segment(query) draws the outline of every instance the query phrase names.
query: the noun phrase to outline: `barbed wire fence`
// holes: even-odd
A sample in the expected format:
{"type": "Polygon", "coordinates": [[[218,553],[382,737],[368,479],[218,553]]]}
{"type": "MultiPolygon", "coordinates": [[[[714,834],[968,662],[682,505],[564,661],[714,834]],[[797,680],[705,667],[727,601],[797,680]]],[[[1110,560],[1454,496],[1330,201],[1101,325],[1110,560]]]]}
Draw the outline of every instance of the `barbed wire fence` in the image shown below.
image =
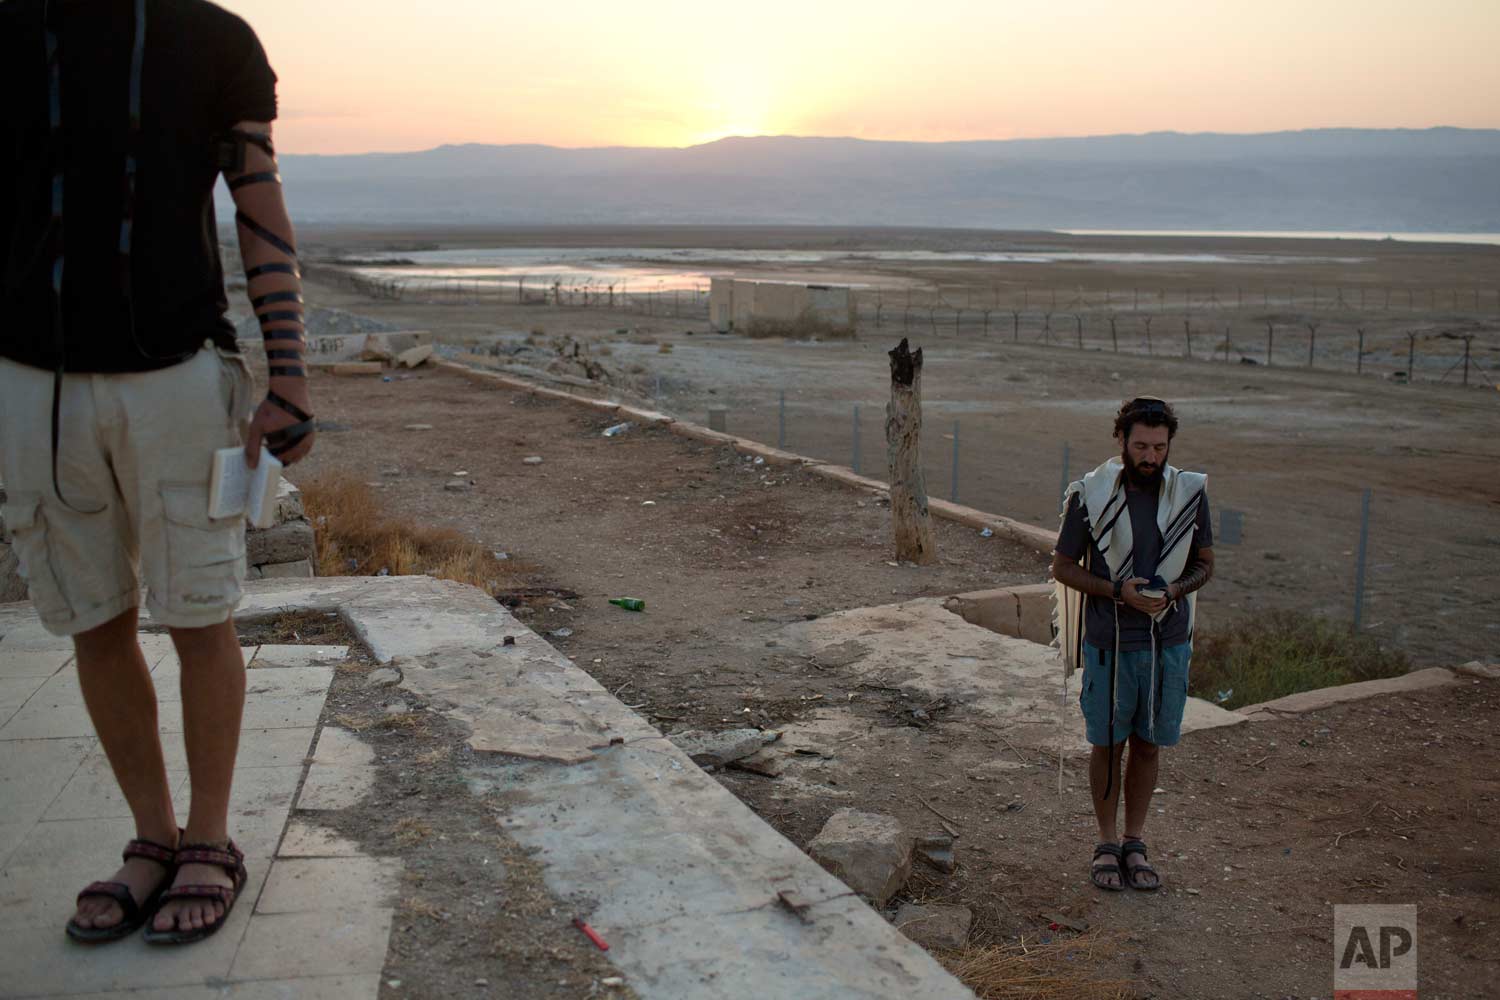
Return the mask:
{"type": "MultiPolygon", "coordinates": [[[[1182,358],[1235,364],[1309,368],[1376,374],[1395,379],[1500,386],[1500,289],[1376,286],[1250,286],[1195,288],[1143,287],[1092,289],[1054,285],[986,288],[972,285],[937,289],[912,287],[859,289],[852,293],[855,328],[864,335],[898,331],[904,336],[990,340],[1081,351],[1182,358]]],[[[435,305],[592,309],[659,318],[706,322],[710,312],[708,284],[668,289],[663,282],[591,279],[542,274],[507,277],[376,276],[343,267],[318,267],[319,274],[372,298],[435,305]]]]}

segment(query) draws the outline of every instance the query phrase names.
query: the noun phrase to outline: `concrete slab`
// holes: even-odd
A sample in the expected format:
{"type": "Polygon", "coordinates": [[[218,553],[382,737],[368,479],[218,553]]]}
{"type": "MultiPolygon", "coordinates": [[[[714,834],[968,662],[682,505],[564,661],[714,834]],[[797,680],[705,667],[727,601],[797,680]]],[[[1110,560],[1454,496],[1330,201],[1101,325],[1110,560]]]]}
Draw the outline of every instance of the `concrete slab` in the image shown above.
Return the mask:
{"type": "Polygon", "coordinates": [[[1016,744],[1056,750],[1060,741],[1067,753],[1087,751],[1076,696],[1064,701],[1062,669],[1054,649],[975,626],[945,609],[943,600],[932,598],[885,606],[846,611],[787,626],[778,634],[781,645],[793,652],[844,661],[840,669],[863,681],[904,689],[924,701],[946,698],[1002,727],[1016,744]]]}
{"type": "Polygon", "coordinates": [[[24,704],[37,690],[48,682],[46,678],[38,677],[0,677],[0,726],[4,725],[24,704]]]}
{"type": "Polygon", "coordinates": [[[325,725],[320,730],[313,758],[316,763],[355,766],[372,766],[375,760],[374,748],[360,739],[355,733],[337,726],[325,725]]]}
{"type": "Polygon", "coordinates": [[[348,646],[332,645],[261,645],[249,663],[250,668],[332,666],[347,660],[349,651],[348,646]]]}
{"type": "MultiPolygon", "coordinates": [[[[149,994],[151,1000],[372,1000],[379,995],[380,979],[378,973],[361,976],[328,976],[221,983],[211,986],[198,986],[153,990],[149,994]]],[[[102,993],[75,994],[70,1000],[144,1000],[147,994],[137,991],[114,991],[102,993]]]]}
{"type": "Polygon", "coordinates": [[[363,852],[357,843],[342,837],[335,832],[306,819],[294,817],[288,825],[277,852],[278,858],[350,858],[363,856],[363,852]]]}
{"type": "Polygon", "coordinates": [[[0,644],[0,678],[35,678],[46,679],[56,673],[73,658],[71,643],[65,648],[47,649],[32,649],[23,647],[19,641],[7,636],[0,644]]]}
{"type": "MultiPolygon", "coordinates": [[[[120,790],[108,761],[102,752],[95,752],[80,766],[42,816],[43,821],[113,818],[130,818],[132,814],[120,790]]],[[[185,810],[188,774],[185,768],[181,770],[168,770],[167,775],[175,810],[185,810]]]]}
{"type": "Polygon", "coordinates": [[[376,772],[372,767],[314,763],[309,767],[296,804],[300,811],[337,811],[357,805],[374,786],[376,772]]]}
{"type": "Polygon", "coordinates": [[[248,695],[245,704],[242,726],[246,729],[305,728],[316,725],[321,712],[326,687],[324,692],[287,695],[248,695]]]}
{"type": "Polygon", "coordinates": [[[924,1000],[972,1000],[973,994],[919,947],[908,942],[881,917],[854,896],[844,896],[817,903],[809,909],[810,925],[803,925],[795,916],[769,904],[749,911],[719,915],[710,921],[687,916],[652,925],[613,929],[607,936],[613,956],[641,997],[713,1000],[736,995],[803,1000],[867,1000],[920,997],[924,1000]]]}
{"type": "Polygon", "coordinates": [[[278,859],[272,866],[265,886],[255,906],[255,914],[271,914],[317,912],[356,912],[366,909],[392,906],[398,889],[403,866],[401,860],[392,858],[346,857],[313,859],[278,859]]]}
{"type": "Polygon", "coordinates": [[[312,667],[300,666],[253,672],[247,675],[247,697],[317,697],[319,701],[330,685],[334,674],[333,667],[312,667]]]}
{"type": "MultiPolygon", "coordinates": [[[[7,672],[0,680],[0,697],[23,702],[0,726],[0,930],[7,944],[0,952],[0,995],[204,997],[376,997],[391,917],[386,898],[399,870],[361,856],[342,842],[315,843],[303,830],[296,848],[338,852],[335,860],[301,860],[290,865],[337,865],[347,874],[331,881],[328,868],[302,870],[321,874],[317,884],[272,864],[311,753],[317,722],[334,668],[317,664],[334,653],[321,649],[299,658],[278,654],[279,667],[252,674],[230,818],[231,833],[248,855],[251,879],[227,927],[207,942],[170,952],[148,948],[137,936],[96,950],[72,946],[61,932],[78,888],[113,871],[134,825],[95,739],[65,649],[48,647],[11,608],[1,609],[7,672]],[[316,917],[325,932],[289,922],[257,924],[252,912],[259,899],[276,919],[316,917]],[[240,944],[252,927],[277,953],[246,953],[240,944]],[[329,920],[329,905],[347,908],[341,920],[329,920]],[[235,982],[237,960],[252,981],[235,982]],[[346,878],[351,865],[359,868],[359,879],[346,878]],[[263,892],[270,871],[279,879],[263,892]]],[[[159,724],[179,815],[191,807],[181,735],[181,706],[173,700],[179,670],[167,636],[141,635],[142,646],[160,690],[159,724]]]]}
{"type": "Polygon", "coordinates": [[[548,886],[564,898],[579,895],[597,901],[589,922],[601,930],[639,926],[690,914],[705,918],[763,905],[782,888],[795,889],[812,901],[828,899],[851,891],[753,814],[664,739],[654,746],[616,747],[581,765],[520,764],[473,771],[470,778],[477,786],[505,794],[502,827],[546,865],[548,886]]]}
{"type": "Polygon", "coordinates": [[[1445,668],[1427,668],[1396,677],[1373,680],[1297,693],[1278,699],[1239,708],[1238,713],[1253,720],[1272,718],[1287,714],[1301,714],[1348,702],[1386,695],[1396,695],[1459,683],[1452,671],[1445,668]]]}
{"type": "Polygon", "coordinates": [[[384,965],[393,913],[393,909],[383,908],[352,913],[328,911],[256,915],[251,919],[238,955],[229,973],[229,978],[243,980],[329,975],[378,974],[384,965]]]}

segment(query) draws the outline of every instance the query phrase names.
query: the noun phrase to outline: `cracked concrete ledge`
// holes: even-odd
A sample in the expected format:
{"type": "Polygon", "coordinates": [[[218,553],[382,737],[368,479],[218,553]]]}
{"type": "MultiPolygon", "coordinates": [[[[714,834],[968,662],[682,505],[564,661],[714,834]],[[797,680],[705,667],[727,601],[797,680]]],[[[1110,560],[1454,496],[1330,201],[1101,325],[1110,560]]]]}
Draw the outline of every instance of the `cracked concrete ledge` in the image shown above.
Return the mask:
{"type": "Polygon", "coordinates": [[[535,852],[550,892],[570,901],[610,945],[609,956],[641,998],[691,1000],[753,994],[765,1000],[845,1000],[851,998],[958,1000],[974,995],[846,887],[789,842],[596,681],[476,588],[426,577],[256,581],[248,585],[238,618],[249,621],[286,610],[337,610],[381,662],[399,666],[403,686],[470,728],[476,750],[510,749],[525,756],[496,753],[466,776],[476,793],[489,793],[497,804],[496,823],[517,841],[535,852]],[[811,903],[806,923],[776,903],[779,890],[793,889],[811,903]]]}
{"type": "MultiPolygon", "coordinates": [[[[813,474],[851,487],[888,495],[888,485],[882,481],[860,475],[852,469],[772,447],[759,442],[717,431],[658,412],[541,386],[522,378],[498,372],[474,368],[454,361],[439,361],[439,367],[481,384],[497,384],[538,396],[569,402],[648,425],[664,426],[673,434],[708,443],[729,445],[739,452],[764,458],[770,464],[805,465],[813,474]]],[[[1053,551],[1057,536],[1055,532],[1010,518],[935,498],[929,498],[929,511],[935,516],[978,530],[988,527],[997,535],[1047,555],[1053,551]]]]}
{"type": "Polygon", "coordinates": [[[1344,703],[1390,694],[1400,694],[1459,683],[1454,671],[1444,667],[1434,667],[1410,672],[1400,676],[1346,684],[1300,692],[1277,699],[1239,708],[1237,712],[1252,721],[1261,721],[1288,714],[1301,714],[1344,703]]]}

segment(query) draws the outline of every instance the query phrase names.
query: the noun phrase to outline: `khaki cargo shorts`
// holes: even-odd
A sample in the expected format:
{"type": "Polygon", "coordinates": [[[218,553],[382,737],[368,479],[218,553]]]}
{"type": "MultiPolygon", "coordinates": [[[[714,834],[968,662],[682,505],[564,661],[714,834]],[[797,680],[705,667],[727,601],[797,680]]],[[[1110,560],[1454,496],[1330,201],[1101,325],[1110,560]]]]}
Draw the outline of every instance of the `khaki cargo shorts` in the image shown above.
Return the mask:
{"type": "Polygon", "coordinates": [[[104,624],[140,604],[142,570],[147,588],[147,607],[154,622],[177,628],[200,628],[226,621],[238,603],[245,574],[244,517],[212,519],[208,517],[208,490],[214,450],[242,444],[254,382],[242,358],[207,345],[189,360],[161,370],[139,373],[63,376],[57,474],[65,505],[53,488],[51,436],[53,373],[0,359],[0,479],[7,495],[2,514],[34,605],[47,630],[68,637],[104,624]]]}

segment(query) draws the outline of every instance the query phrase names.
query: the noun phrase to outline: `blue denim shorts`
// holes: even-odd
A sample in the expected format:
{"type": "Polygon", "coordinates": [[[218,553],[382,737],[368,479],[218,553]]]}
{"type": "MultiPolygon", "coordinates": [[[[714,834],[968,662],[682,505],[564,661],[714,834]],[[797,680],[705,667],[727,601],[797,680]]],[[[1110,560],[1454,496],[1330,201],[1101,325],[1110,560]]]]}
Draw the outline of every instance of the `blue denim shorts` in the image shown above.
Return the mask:
{"type": "Polygon", "coordinates": [[[1113,650],[1102,650],[1085,642],[1083,680],[1080,703],[1085,718],[1087,740],[1092,745],[1105,746],[1124,741],[1131,733],[1158,746],[1171,746],[1178,743],[1187,696],[1191,643],[1185,643],[1157,650],[1159,682],[1154,732],[1150,720],[1151,650],[1121,651],[1119,675],[1116,680],[1117,698],[1112,739],[1108,738],[1111,682],[1109,666],[1115,655],[1113,650]]]}

